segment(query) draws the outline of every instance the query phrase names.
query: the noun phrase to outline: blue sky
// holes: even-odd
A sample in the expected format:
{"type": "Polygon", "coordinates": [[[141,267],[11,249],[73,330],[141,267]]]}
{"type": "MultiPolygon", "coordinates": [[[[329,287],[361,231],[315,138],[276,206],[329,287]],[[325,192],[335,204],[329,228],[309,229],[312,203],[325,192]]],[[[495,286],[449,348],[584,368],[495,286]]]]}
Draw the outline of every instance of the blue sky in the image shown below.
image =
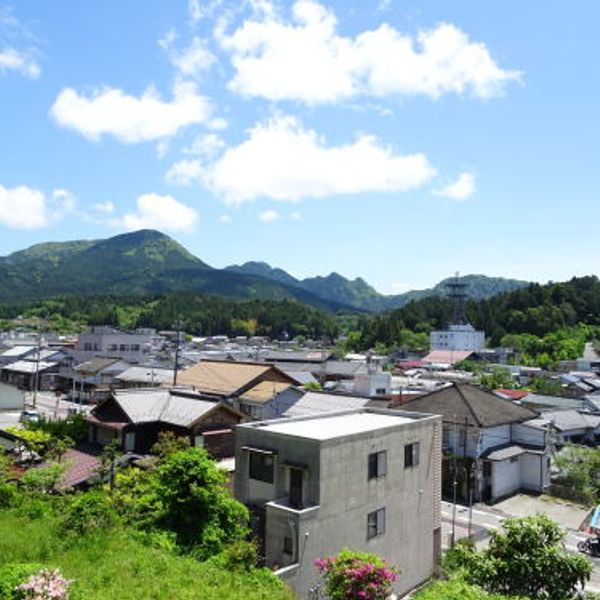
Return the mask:
{"type": "Polygon", "coordinates": [[[20,0],[8,5],[0,2],[0,255],[43,241],[104,237],[144,227],[160,228],[214,267],[261,259],[301,277],[338,272],[348,277],[362,276],[384,294],[428,286],[457,271],[544,281],[599,272],[595,228],[598,221],[598,76],[600,6],[596,2],[436,0],[363,0],[359,2],[182,0],[129,0],[125,2],[20,0]]]}

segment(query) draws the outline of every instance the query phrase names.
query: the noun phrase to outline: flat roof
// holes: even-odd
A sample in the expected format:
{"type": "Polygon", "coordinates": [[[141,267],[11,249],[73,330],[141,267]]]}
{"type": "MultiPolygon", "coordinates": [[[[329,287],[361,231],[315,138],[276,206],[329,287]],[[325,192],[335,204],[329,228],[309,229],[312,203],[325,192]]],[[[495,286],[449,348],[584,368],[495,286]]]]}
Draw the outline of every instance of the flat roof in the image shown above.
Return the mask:
{"type": "Polygon", "coordinates": [[[408,423],[413,423],[424,415],[417,414],[413,417],[404,416],[400,413],[393,414],[370,411],[356,411],[358,412],[321,415],[315,417],[290,419],[247,424],[241,426],[255,428],[264,431],[316,440],[326,440],[388,428],[408,423]]]}

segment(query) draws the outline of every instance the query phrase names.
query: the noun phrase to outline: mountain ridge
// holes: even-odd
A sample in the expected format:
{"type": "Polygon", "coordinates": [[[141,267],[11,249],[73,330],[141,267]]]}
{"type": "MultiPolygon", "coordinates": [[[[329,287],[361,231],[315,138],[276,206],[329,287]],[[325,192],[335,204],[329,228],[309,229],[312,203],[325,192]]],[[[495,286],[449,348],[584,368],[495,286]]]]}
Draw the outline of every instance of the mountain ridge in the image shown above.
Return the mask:
{"type": "MultiPolygon", "coordinates": [[[[39,243],[0,258],[0,302],[13,302],[42,299],[63,294],[93,295],[98,294],[163,294],[183,292],[198,292],[240,299],[292,299],[329,311],[379,312],[401,307],[412,300],[432,295],[444,295],[444,281],[427,290],[417,290],[394,296],[382,295],[361,277],[350,280],[334,271],[328,275],[297,279],[282,269],[270,266],[267,262],[253,261],[220,269],[212,267],[191,253],[181,244],[159,231],[146,229],[118,235],[105,239],[39,243]]],[[[497,293],[527,286],[528,282],[470,275],[460,278],[470,284],[473,298],[486,298],[497,293]]]]}

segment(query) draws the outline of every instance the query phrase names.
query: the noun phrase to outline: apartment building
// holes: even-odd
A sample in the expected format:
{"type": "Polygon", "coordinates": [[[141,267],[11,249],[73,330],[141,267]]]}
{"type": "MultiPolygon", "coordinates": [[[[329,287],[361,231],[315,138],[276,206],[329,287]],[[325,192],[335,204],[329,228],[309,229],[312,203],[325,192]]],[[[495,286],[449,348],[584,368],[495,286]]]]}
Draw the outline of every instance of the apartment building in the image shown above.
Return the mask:
{"type": "Polygon", "coordinates": [[[313,561],[318,558],[333,555],[345,548],[376,553],[401,570],[402,574],[396,585],[398,594],[405,593],[432,575],[440,555],[441,537],[440,503],[441,491],[441,418],[425,414],[364,408],[357,410],[244,424],[236,427],[236,469],[235,496],[252,510],[254,530],[262,542],[266,566],[275,570],[293,588],[300,598],[315,598],[321,582],[313,561]]]}

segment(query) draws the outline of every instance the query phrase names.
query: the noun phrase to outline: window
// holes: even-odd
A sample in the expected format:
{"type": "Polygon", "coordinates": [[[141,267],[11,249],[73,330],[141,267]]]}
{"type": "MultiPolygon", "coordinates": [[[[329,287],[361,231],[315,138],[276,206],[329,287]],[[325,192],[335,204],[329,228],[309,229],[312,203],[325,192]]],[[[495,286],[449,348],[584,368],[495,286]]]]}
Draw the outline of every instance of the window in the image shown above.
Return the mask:
{"type": "Polygon", "coordinates": [[[84,345],[84,351],[92,351],[92,343],[90,342],[85,342],[84,345]]]}
{"type": "Polygon", "coordinates": [[[140,345],[138,344],[132,344],[131,347],[131,351],[134,352],[138,352],[140,349],[140,345]]]}
{"type": "Polygon", "coordinates": [[[128,352],[129,350],[129,345],[124,344],[120,344],[119,349],[119,351],[124,352],[128,352]]]}
{"type": "Polygon", "coordinates": [[[405,468],[408,468],[416,466],[419,464],[419,443],[415,442],[404,446],[404,458],[405,468]]]}
{"type": "Polygon", "coordinates": [[[492,473],[492,466],[491,462],[487,461],[484,461],[483,466],[483,476],[486,477],[491,477],[492,473]]]}
{"type": "Polygon", "coordinates": [[[293,555],[293,539],[290,537],[286,536],[285,538],[284,536],[283,550],[284,554],[293,555]]]}
{"type": "Polygon", "coordinates": [[[375,395],[385,395],[386,393],[386,388],[376,388],[375,393],[375,395]]]}
{"type": "Polygon", "coordinates": [[[371,539],[377,536],[382,535],[385,531],[385,507],[375,511],[368,514],[367,519],[367,539],[371,539]]]}
{"type": "Polygon", "coordinates": [[[113,352],[118,350],[118,348],[117,344],[109,344],[107,348],[109,352],[113,352]]]}
{"type": "Polygon", "coordinates": [[[273,455],[254,452],[250,452],[249,457],[249,478],[273,484],[274,479],[274,459],[273,455]]]}
{"type": "Polygon", "coordinates": [[[368,480],[384,476],[387,472],[387,451],[382,451],[378,452],[372,453],[368,455],[368,480]]]}

